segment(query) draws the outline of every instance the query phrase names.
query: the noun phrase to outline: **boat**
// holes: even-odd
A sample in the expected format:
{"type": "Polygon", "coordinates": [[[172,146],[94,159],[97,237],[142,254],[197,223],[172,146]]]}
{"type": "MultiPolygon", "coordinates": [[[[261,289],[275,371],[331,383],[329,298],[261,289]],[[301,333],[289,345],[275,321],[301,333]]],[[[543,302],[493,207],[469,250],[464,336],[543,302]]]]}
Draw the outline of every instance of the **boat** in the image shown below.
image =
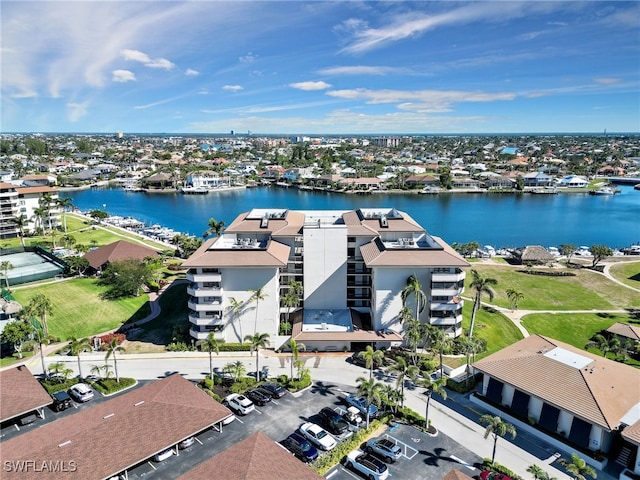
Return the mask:
{"type": "Polygon", "coordinates": [[[600,189],[588,191],[590,195],[613,195],[620,192],[615,189],[611,187],[601,187],[600,189]]]}
{"type": "Polygon", "coordinates": [[[640,190],[640,183],[636,184],[634,186],[634,190],[640,190]]]}
{"type": "Polygon", "coordinates": [[[197,186],[185,186],[180,189],[181,193],[186,194],[193,194],[202,195],[207,194],[209,193],[209,189],[205,187],[197,186]]]}
{"type": "Polygon", "coordinates": [[[534,189],[530,191],[530,193],[535,194],[549,194],[553,195],[558,194],[558,189],[555,187],[545,187],[543,188],[534,188],[534,189]]]}
{"type": "Polygon", "coordinates": [[[126,192],[140,192],[144,191],[144,189],[138,186],[132,185],[125,185],[122,189],[126,192]]]}

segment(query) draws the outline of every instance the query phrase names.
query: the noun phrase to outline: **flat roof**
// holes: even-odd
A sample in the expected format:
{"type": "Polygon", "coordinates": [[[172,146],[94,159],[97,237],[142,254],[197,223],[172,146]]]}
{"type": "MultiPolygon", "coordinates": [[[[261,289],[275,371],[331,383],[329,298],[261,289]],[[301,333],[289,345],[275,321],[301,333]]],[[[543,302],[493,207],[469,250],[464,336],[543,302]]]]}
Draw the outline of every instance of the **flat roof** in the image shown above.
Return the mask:
{"type": "Polygon", "coordinates": [[[20,366],[9,369],[0,371],[0,421],[3,422],[15,418],[51,404],[52,398],[37,380],[26,366],[20,366]]]}
{"type": "Polygon", "coordinates": [[[346,332],[353,331],[353,326],[351,316],[351,311],[348,309],[304,309],[302,329],[303,332],[346,332]]]}
{"type": "Polygon", "coordinates": [[[22,461],[34,462],[41,468],[3,471],[3,479],[75,479],[80,478],[105,479],[127,469],[230,416],[232,412],[209,396],[195,385],[177,374],[168,377],[119,395],[109,400],[25,433],[2,443],[2,463],[22,461]],[[59,467],[43,470],[41,465],[55,465],[59,467]]]}

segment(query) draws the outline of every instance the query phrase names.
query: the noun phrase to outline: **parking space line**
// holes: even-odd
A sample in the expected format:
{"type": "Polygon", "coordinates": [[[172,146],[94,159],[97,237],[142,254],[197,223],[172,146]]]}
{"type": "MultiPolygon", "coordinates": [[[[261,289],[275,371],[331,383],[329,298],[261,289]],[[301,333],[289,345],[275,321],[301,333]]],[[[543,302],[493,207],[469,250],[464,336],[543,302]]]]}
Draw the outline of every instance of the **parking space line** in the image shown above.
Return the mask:
{"type": "Polygon", "coordinates": [[[196,441],[202,445],[203,445],[203,442],[201,441],[196,437],[194,437],[195,441],[196,441]]]}
{"type": "Polygon", "coordinates": [[[241,424],[245,424],[244,423],[240,418],[236,417],[236,421],[240,422],[241,424]]]}
{"type": "Polygon", "coordinates": [[[272,403],[276,405],[280,405],[277,401],[273,400],[272,399],[272,403]]]}
{"type": "Polygon", "coordinates": [[[462,465],[472,470],[475,470],[475,466],[472,465],[453,455],[450,455],[449,457],[457,462],[462,465]]]}
{"type": "Polygon", "coordinates": [[[157,470],[157,469],[152,463],[148,461],[147,463],[154,469],[152,470],[157,470]]]}
{"type": "Polygon", "coordinates": [[[338,470],[337,469],[335,470],[324,478],[329,479],[331,478],[331,477],[337,473],[338,473],[338,470]]]}
{"type": "Polygon", "coordinates": [[[339,468],[344,472],[351,476],[352,477],[357,479],[360,480],[360,477],[355,475],[355,474],[346,468],[342,466],[339,468]]]}
{"type": "Polygon", "coordinates": [[[259,409],[255,408],[254,411],[261,415],[262,415],[262,413],[259,409]]]}
{"type": "MultiPolygon", "coordinates": [[[[406,443],[391,435],[385,434],[386,438],[389,439],[399,445],[403,446],[403,456],[410,460],[414,458],[418,453],[418,450],[412,447],[406,443]]],[[[420,439],[417,439],[419,443],[420,439]]]]}

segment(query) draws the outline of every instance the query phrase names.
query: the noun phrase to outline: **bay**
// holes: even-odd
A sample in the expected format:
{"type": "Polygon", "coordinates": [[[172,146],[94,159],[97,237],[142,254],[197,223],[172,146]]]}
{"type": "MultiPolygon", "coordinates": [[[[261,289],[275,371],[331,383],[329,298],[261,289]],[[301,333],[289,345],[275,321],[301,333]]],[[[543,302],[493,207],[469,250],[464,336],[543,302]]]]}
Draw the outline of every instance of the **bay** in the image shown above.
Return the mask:
{"type": "Polygon", "coordinates": [[[496,247],[518,247],[528,245],[557,246],[564,243],[583,245],[603,244],[617,249],[640,243],[640,192],[629,186],[617,186],[622,192],[613,196],[593,196],[582,193],[561,193],[557,195],[507,194],[489,193],[452,193],[429,195],[378,193],[374,194],[335,194],[276,187],[264,187],[211,193],[207,195],[188,195],[173,193],[126,192],[119,188],[102,188],[64,192],[61,196],[70,196],[75,207],[83,210],[102,209],[112,215],[131,216],[148,224],[159,224],[183,233],[199,236],[207,229],[208,219],[213,218],[228,225],[241,213],[256,208],[284,208],[302,210],[349,210],[364,207],[387,207],[406,212],[431,234],[441,237],[448,243],[477,241],[482,245],[492,245],[496,247]]]}

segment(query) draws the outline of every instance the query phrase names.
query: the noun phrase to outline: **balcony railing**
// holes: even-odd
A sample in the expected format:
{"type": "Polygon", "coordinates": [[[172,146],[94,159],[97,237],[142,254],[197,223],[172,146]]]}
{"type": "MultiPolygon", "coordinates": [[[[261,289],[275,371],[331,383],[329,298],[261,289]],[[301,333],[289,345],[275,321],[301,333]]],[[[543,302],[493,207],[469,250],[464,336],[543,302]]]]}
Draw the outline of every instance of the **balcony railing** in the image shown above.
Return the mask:
{"type": "Polygon", "coordinates": [[[222,275],[219,273],[197,273],[190,271],[186,275],[187,280],[194,282],[218,282],[218,283],[222,281],[222,275]]]}
{"type": "Polygon", "coordinates": [[[445,311],[449,312],[454,311],[460,311],[461,313],[464,303],[461,299],[458,303],[450,302],[452,303],[432,302],[430,305],[430,311],[445,311]]]}
{"type": "Polygon", "coordinates": [[[203,303],[196,302],[189,300],[188,305],[189,309],[200,312],[203,311],[222,311],[223,309],[222,303],[220,301],[203,303]]]}
{"type": "Polygon", "coordinates": [[[197,297],[203,297],[220,296],[222,291],[221,285],[210,286],[206,286],[198,285],[192,283],[187,286],[187,293],[192,296],[197,297]]]}
{"type": "Polygon", "coordinates": [[[431,278],[432,282],[459,282],[464,280],[465,276],[465,272],[462,271],[454,273],[433,273],[431,278]]]}
{"type": "Polygon", "coordinates": [[[430,317],[429,320],[430,325],[437,326],[446,326],[457,325],[462,323],[462,315],[456,315],[458,316],[442,317],[430,317]]]}
{"type": "Polygon", "coordinates": [[[189,316],[189,322],[195,325],[202,326],[206,326],[221,325],[223,321],[223,316],[199,316],[196,312],[192,312],[189,316]]]}
{"type": "MultiPolygon", "coordinates": [[[[195,328],[190,328],[189,332],[192,338],[194,338],[198,340],[206,340],[211,332],[209,331],[201,331],[195,328]]],[[[215,338],[221,341],[224,337],[221,332],[215,332],[215,338]]]]}

